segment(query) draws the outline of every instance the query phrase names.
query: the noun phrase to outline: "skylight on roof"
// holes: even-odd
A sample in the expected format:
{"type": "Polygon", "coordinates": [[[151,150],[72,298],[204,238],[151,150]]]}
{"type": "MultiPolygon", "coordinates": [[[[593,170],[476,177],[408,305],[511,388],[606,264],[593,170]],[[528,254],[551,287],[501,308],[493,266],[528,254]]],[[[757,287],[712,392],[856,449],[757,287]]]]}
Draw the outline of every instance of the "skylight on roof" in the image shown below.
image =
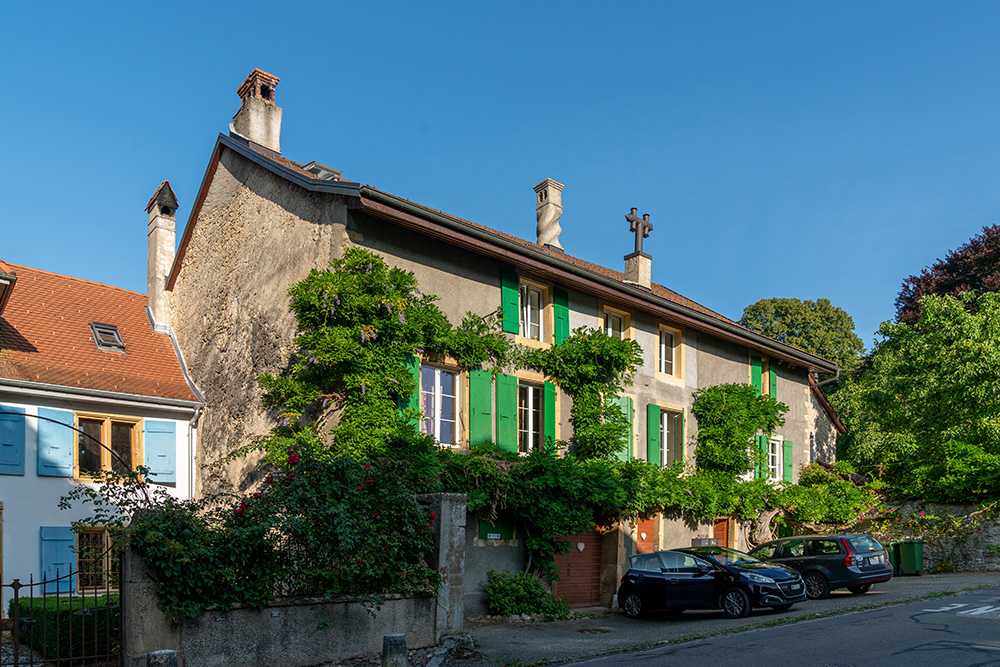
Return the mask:
{"type": "Polygon", "coordinates": [[[99,349],[124,352],[124,343],[117,327],[114,325],[91,322],[90,325],[94,338],[96,344],[99,349]]]}

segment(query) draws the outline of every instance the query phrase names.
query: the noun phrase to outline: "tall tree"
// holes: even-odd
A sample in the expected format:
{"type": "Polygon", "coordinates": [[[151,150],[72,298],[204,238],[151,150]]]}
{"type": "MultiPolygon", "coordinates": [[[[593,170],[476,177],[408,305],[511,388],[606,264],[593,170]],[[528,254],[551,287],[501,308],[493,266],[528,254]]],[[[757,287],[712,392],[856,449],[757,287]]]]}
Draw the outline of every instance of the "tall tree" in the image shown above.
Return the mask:
{"type": "Polygon", "coordinates": [[[843,454],[860,469],[917,496],[933,500],[968,502],[996,496],[1000,485],[1000,293],[984,293],[977,298],[970,292],[958,296],[925,295],[918,320],[913,324],[885,322],[880,329],[881,340],[871,354],[866,370],[849,380],[831,399],[848,428],[843,454]]]}
{"type": "Polygon", "coordinates": [[[837,363],[846,371],[857,367],[864,352],[864,346],[860,338],[855,334],[853,318],[844,310],[831,304],[830,300],[821,298],[815,301],[804,301],[792,298],[772,298],[761,300],[746,307],[739,323],[751,330],[837,363]]]}
{"type": "Polygon", "coordinates": [[[898,322],[915,323],[920,315],[920,298],[927,294],[955,295],[965,291],[971,291],[976,294],[1000,291],[1000,224],[982,228],[982,232],[957,249],[949,252],[945,259],[940,259],[930,267],[923,269],[919,275],[912,275],[905,279],[895,302],[898,322]]]}

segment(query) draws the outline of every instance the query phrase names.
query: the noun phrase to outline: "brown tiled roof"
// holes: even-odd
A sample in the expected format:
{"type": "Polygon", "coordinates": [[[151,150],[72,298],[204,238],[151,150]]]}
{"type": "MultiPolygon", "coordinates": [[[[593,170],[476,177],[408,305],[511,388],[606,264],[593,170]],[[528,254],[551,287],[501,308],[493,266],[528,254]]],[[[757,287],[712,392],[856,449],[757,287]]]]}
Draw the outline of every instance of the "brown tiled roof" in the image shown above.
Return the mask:
{"type": "Polygon", "coordinates": [[[8,274],[8,275],[12,273],[12,269],[6,264],[2,261],[0,261],[0,274],[8,274]]]}
{"type": "Polygon", "coordinates": [[[0,320],[0,378],[158,398],[192,401],[198,400],[186,381],[168,335],[154,333],[145,311],[146,295],[106,285],[17,265],[7,265],[18,277],[17,285],[0,320]],[[124,353],[97,349],[90,327],[91,322],[116,325],[125,344],[124,353]]]}
{"type": "MultiPolygon", "coordinates": [[[[624,274],[605,267],[544,246],[452,215],[426,206],[422,204],[416,205],[440,215],[510,241],[556,260],[564,261],[591,272],[626,284],[624,274]]],[[[652,294],[656,296],[733,325],[740,326],[735,322],[657,283],[652,283],[652,294]]],[[[372,186],[366,186],[374,190],[378,190],[372,186]]]]}
{"type": "Polygon", "coordinates": [[[166,193],[172,201],[172,205],[176,206],[177,203],[176,196],[171,187],[168,180],[164,180],[150,199],[144,210],[149,211],[149,210],[160,195],[162,191],[166,188],[166,193]]]}

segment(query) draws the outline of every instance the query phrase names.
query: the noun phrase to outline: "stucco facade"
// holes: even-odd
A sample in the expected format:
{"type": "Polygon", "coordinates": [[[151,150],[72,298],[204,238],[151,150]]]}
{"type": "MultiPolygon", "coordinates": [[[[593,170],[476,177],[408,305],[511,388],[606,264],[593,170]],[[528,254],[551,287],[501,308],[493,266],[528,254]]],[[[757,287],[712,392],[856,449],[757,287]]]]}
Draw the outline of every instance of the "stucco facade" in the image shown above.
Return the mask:
{"type": "MultiPolygon", "coordinates": [[[[754,333],[664,287],[572,257],[553,244],[527,242],[339,177],[340,173],[321,165],[293,163],[254,138],[220,135],[167,281],[169,319],[192,378],[205,397],[198,465],[198,488],[205,493],[226,485],[246,483],[254,461],[246,458],[220,465],[225,456],[269,432],[274,419],[261,408],[258,375],[283,372],[294,354],[295,322],[289,310],[286,292],[291,285],[340,256],[348,245],[367,248],[383,256],[389,264],[413,272],[423,292],[440,296],[439,307],[456,324],[468,310],[484,316],[507,304],[506,311],[522,309],[536,330],[507,329],[515,342],[536,346],[557,343],[561,334],[581,326],[602,327],[637,341],[643,350],[643,363],[621,401],[632,417],[632,443],[626,455],[665,464],[692,461],[698,426],[690,410],[696,390],[721,383],[753,383],[789,406],[786,422],[773,439],[776,477],[794,482],[801,467],[819,457],[832,462],[836,415],[818,400],[809,376],[836,371],[834,364],[754,333]]],[[[503,445],[498,419],[485,431],[475,432],[469,421],[470,393],[476,391],[467,374],[458,373],[457,448],[488,439],[503,445]]],[[[624,558],[636,548],[628,530],[620,530],[600,547],[616,561],[601,576],[612,589],[624,558]]],[[[666,518],[657,524],[659,546],[676,546],[711,530],[713,526],[689,526],[666,518]]],[[[557,393],[545,409],[556,411],[548,438],[569,439],[569,399],[557,393]]],[[[517,389],[543,384],[545,378],[511,369],[517,389]]],[[[499,385],[488,384],[489,401],[500,409],[499,385]]],[[[545,234],[553,235],[552,209],[539,205],[546,217],[545,234]]],[[[729,543],[738,543],[735,523],[729,543]]],[[[543,198],[545,181],[535,189],[543,198]]]]}

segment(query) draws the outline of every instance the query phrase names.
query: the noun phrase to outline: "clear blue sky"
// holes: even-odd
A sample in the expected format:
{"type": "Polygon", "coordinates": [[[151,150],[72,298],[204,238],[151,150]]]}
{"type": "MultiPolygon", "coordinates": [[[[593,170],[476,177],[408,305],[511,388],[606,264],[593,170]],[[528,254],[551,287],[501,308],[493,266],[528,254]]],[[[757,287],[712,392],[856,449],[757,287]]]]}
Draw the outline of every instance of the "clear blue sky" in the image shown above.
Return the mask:
{"type": "Polygon", "coordinates": [[[237,87],[255,66],[281,77],[275,97],[284,110],[281,140],[284,156],[302,162],[317,160],[356,180],[497,229],[534,240],[534,185],[548,176],[565,184],[562,244],[573,255],[621,270],[633,242],[623,215],[634,205],[656,225],[645,247],[653,255],[653,279],[736,320],[749,303],[768,297],[826,298],[851,313],[868,348],[880,322],[892,318],[900,282],[1000,218],[1000,4],[987,2],[796,2],[788,2],[274,3],[42,3],[8,4],[0,28],[0,60],[3,64],[0,164],[0,259],[145,292],[146,202],[162,179],[170,179],[180,200],[179,223],[185,223],[216,139],[238,109],[237,87]]]}

